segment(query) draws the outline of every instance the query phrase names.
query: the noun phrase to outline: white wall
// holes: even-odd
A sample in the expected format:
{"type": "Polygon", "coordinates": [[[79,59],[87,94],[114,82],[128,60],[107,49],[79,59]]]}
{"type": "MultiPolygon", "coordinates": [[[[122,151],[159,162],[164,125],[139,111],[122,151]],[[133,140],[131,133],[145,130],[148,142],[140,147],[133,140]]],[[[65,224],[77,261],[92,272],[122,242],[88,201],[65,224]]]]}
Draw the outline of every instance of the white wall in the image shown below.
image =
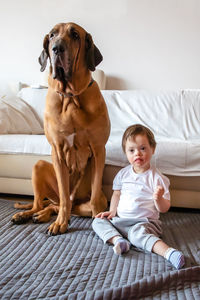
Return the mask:
{"type": "Polygon", "coordinates": [[[84,27],[93,37],[94,41],[104,56],[104,60],[99,66],[106,74],[108,78],[107,83],[107,89],[133,89],[137,88],[158,89],[193,88],[200,88],[200,0],[194,0],[74,0],[0,0],[0,94],[14,87],[18,81],[34,84],[39,82],[41,76],[37,59],[42,49],[43,36],[57,23],[73,21],[84,27]]]}

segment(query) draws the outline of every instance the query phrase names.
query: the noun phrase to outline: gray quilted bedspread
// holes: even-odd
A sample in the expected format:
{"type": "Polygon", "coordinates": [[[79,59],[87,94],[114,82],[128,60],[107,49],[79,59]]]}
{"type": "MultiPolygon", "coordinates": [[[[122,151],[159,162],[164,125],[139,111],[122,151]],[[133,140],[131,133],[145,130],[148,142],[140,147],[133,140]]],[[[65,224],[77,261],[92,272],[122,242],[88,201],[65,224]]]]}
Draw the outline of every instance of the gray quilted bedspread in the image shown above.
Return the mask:
{"type": "Polygon", "coordinates": [[[186,257],[186,267],[181,270],[176,270],[164,259],[156,254],[146,253],[133,249],[127,254],[120,256],[113,254],[112,246],[103,243],[92,230],[91,225],[92,219],[86,218],[72,217],[69,232],[63,235],[55,236],[48,236],[45,232],[49,224],[35,224],[31,222],[21,225],[12,225],[10,221],[11,217],[16,211],[13,207],[13,201],[0,200],[0,299],[51,299],[56,300],[73,299],[85,299],[89,300],[104,299],[177,299],[184,300],[200,299],[200,212],[169,212],[161,216],[164,232],[163,239],[169,244],[182,250],[186,257]]]}

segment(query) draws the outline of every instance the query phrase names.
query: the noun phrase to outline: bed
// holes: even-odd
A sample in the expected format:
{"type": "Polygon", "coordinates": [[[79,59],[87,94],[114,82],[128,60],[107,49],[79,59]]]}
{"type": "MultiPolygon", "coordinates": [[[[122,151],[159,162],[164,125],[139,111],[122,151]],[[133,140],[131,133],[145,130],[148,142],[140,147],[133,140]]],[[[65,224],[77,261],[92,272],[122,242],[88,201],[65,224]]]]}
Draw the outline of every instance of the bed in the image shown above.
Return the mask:
{"type": "Polygon", "coordinates": [[[49,224],[35,224],[31,222],[21,225],[13,225],[10,220],[12,215],[17,211],[13,207],[14,202],[0,198],[0,205],[1,209],[0,218],[0,299],[6,300],[17,299],[46,299],[61,300],[68,299],[72,300],[79,299],[89,300],[130,299],[189,299],[200,299],[200,215],[199,210],[181,211],[170,211],[160,216],[163,223],[163,239],[169,244],[183,251],[186,258],[186,266],[180,270],[176,270],[163,258],[155,254],[147,253],[131,248],[130,252],[121,256],[113,254],[112,246],[102,242],[93,231],[91,226],[92,218],[72,217],[68,233],[56,236],[50,236],[45,232],[49,224]]]}

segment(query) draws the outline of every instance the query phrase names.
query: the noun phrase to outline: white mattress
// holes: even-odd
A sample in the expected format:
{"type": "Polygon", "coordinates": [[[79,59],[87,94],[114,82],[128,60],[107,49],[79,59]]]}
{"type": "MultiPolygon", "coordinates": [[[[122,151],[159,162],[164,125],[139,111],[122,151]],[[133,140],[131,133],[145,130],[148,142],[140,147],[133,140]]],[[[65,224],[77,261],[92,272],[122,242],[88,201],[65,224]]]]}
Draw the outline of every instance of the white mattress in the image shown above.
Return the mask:
{"type": "MultiPolygon", "coordinates": [[[[200,176],[200,90],[188,91],[170,92],[155,94],[144,91],[107,91],[102,91],[106,101],[111,121],[111,133],[106,146],[106,163],[112,165],[123,166],[127,165],[127,160],[121,149],[121,138],[125,129],[130,125],[136,123],[141,123],[147,126],[154,132],[157,142],[157,146],[152,163],[158,167],[165,174],[181,176],[200,176]]],[[[51,148],[44,135],[8,134],[0,135],[0,153],[4,154],[8,153],[42,155],[50,155],[51,148]]],[[[35,90],[37,102],[44,103],[44,90],[35,90]]]]}

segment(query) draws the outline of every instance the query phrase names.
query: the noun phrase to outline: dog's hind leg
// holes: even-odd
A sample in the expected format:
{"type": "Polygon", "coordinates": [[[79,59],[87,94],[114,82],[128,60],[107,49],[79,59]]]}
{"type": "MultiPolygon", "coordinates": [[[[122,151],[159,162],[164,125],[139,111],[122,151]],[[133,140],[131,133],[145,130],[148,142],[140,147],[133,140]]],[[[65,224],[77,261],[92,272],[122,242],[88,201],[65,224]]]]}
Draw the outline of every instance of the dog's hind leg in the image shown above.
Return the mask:
{"type": "Polygon", "coordinates": [[[72,207],[72,211],[71,213],[72,215],[81,216],[88,217],[92,217],[92,212],[91,208],[90,201],[85,202],[87,203],[83,203],[75,205],[72,207]]]}
{"type": "Polygon", "coordinates": [[[26,222],[30,219],[31,219],[34,214],[44,209],[44,198],[46,198],[53,199],[55,203],[59,202],[57,193],[56,192],[57,190],[55,173],[53,167],[53,165],[45,161],[41,161],[43,160],[37,162],[33,168],[32,175],[32,181],[34,192],[34,199],[32,207],[28,210],[23,212],[19,212],[14,215],[11,220],[14,224],[21,224],[26,222]]]}

